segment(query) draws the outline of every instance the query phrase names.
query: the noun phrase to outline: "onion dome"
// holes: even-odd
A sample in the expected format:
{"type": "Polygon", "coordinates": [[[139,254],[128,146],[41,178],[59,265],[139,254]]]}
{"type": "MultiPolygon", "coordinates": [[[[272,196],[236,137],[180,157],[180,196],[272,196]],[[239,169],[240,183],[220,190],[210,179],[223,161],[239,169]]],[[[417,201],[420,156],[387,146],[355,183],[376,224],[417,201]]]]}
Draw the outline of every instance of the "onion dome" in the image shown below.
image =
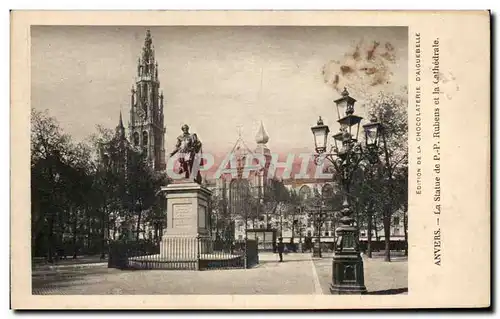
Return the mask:
{"type": "Polygon", "coordinates": [[[262,121],[261,122],[260,129],[256,135],[255,139],[258,144],[265,144],[268,142],[269,138],[264,128],[262,121]]]}

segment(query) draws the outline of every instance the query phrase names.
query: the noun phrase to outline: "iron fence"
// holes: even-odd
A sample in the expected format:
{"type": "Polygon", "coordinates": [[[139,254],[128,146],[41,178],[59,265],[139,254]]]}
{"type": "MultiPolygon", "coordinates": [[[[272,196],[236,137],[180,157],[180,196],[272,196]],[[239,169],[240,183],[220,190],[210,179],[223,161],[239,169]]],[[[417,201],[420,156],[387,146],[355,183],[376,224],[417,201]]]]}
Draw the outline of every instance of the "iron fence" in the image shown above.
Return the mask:
{"type": "Polygon", "coordinates": [[[167,269],[175,270],[179,269],[192,270],[228,269],[241,268],[249,268],[258,263],[258,255],[257,242],[253,240],[232,241],[216,240],[209,238],[201,237],[197,238],[189,237],[172,237],[166,238],[161,242],[141,241],[114,241],[109,243],[108,267],[122,269],[167,269]]]}

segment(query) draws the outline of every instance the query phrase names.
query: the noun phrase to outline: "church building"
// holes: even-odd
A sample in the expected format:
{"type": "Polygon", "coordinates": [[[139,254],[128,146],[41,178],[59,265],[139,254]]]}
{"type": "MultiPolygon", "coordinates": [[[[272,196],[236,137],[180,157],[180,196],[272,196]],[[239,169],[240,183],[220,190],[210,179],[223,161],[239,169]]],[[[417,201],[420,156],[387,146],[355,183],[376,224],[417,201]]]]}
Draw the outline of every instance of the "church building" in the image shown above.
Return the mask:
{"type": "Polygon", "coordinates": [[[139,58],[138,57],[135,83],[131,90],[130,101],[130,115],[128,127],[128,140],[123,121],[121,112],[120,110],[119,122],[116,128],[116,133],[111,142],[101,147],[101,156],[104,162],[111,160],[113,165],[118,165],[126,169],[126,165],[127,153],[132,151],[137,152],[142,152],[145,156],[148,164],[154,171],[162,171],[166,169],[164,144],[165,140],[164,113],[164,99],[163,92],[160,92],[160,84],[158,72],[159,68],[158,63],[155,59],[155,52],[150,31],[147,30],[142,51],[139,58]],[[109,159],[112,147],[119,147],[119,153],[124,156],[119,159],[109,159]]]}

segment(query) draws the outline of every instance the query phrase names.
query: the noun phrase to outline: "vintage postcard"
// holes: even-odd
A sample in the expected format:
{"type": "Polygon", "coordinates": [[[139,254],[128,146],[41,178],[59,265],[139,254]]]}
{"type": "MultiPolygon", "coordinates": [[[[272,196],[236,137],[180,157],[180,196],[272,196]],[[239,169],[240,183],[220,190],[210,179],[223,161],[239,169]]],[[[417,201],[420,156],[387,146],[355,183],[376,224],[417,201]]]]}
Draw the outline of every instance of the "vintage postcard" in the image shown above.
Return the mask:
{"type": "Polygon", "coordinates": [[[490,307],[490,20],[489,11],[369,11],[263,12],[181,11],[136,12],[116,11],[15,11],[11,13],[11,111],[12,135],[11,288],[13,309],[313,309],[490,307]]]}

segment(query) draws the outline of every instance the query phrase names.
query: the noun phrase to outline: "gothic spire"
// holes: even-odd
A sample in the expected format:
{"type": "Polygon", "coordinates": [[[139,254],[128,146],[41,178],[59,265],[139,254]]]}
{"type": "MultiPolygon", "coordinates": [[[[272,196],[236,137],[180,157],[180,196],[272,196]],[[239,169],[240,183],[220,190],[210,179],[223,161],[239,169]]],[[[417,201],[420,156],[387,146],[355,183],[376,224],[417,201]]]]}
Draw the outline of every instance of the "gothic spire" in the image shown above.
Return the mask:
{"type": "Polygon", "coordinates": [[[158,80],[158,71],[157,73],[158,65],[155,60],[154,47],[152,43],[152,39],[150,30],[148,29],[146,32],[146,36],[145,38],[141,56],[138,60],[138,76],[140,77],[144,76],[152,78],[154,80],[158,80]]]}
{"type": "Polygon", "coordinates": [[[150,31],[149,28],[146,32],[146,37],[144,43],[143,51],[142,55],[143,63],[148,63],[148,62],[153,64],[153,61],[151,61],[153,57],[153,55],[152,40],[150,31]]]}
{"type": "Polygon", "coordinates": [[[122,140],[125,139],[125,129],[123,123],[122,117],[122,113],[120,109],[119,118],[119,122],[117,126],[116,127],[116,136],[122,140]]]}
{"type": "Polygon", "coordinates": [[[122,117],[122,113],[120,109],[119,118],[119,123],[118,127],[123,128],[124,128],[122,117]]]}
{"type": "Polygon", "coordinates": [[[150,47],[151,49],[152,40],[150,31],[149,28],[146,32],[145,45],[145,47],[149,49],[150,47]]]}
{"type": "Polygon", "coordinates": [[[144,41],[139,56],[137,64],[137,73],[134,86],[131,91],[130,115],[129,128],[128,133],[130,142],[134,147],[143,151],[149,164],[155,170],[161,170],[165,169],[165,151],[164,146],[165,134],[163,108],[163,95],[159,96],[158,64],[155,59],[154,47],[150,30],[146,30],[144,41]]]}

